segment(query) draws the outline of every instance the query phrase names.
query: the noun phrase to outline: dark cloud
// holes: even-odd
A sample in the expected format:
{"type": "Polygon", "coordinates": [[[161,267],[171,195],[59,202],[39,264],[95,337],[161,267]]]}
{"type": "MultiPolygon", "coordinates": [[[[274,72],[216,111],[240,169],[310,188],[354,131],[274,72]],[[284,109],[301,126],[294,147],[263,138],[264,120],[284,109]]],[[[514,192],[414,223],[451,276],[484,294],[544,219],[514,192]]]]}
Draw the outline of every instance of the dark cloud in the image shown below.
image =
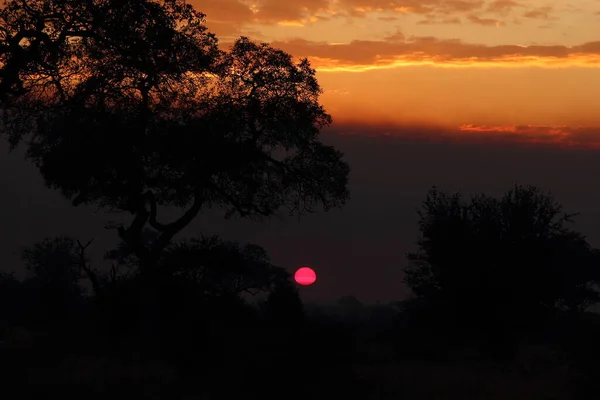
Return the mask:
{"type": "Polygon", "coordinates": [[[552,61],[573,57],[588,56],[594,58],[589,61],[591,65],[600,55],[600,42],[593,42],[571,47],[560,45],[533,45],[529,46],[507,45],[498,45],[494,46],[468,43],[458,40],[443,40],[432,37],[410,37],[401,41],[397,35],[378,41],[356,40],[349,43],[332,45],[325,42],[316,42],[300,39],[285,41],[275,41],[270,44],[276,47],[281,48],[298,57],[317,58],[315,65],[333,66],[346,65],[350,66],[371,65],[385,66],[399,59],[406,61],[433,61],[437,63],[466,61],[470,63],[483,62],[518,62],[519,58],[526,59],[546,59],[552,61]]]}
{"type": "Polygon", "coordinates": [[[557,148],[580,148],[585,149],[600,148],[600,127],[579,126],[521,125],[503,125],[499,126],[468,124],[454,128],[432,125],[416,125],[382,124],[367,125],[358,123],[346,122],[337,124],[330,128],[330,131],[342,136],[387,137],[393,137],[405,139],[439,143],[488,144],[516,145],[523,146],[533,145],[537,146],[544,145],[557,148]]]}

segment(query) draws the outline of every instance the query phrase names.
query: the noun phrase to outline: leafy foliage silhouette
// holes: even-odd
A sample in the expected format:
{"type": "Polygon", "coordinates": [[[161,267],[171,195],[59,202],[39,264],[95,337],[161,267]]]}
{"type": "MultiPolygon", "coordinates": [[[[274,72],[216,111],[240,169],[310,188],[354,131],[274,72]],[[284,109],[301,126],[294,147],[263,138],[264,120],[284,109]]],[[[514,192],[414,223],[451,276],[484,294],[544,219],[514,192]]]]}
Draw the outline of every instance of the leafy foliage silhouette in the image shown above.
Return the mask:
{"type": "Polygon", "coordinates": [[[96,0],[43,0],[25,1],[10,0],[0,12],[0,107],[3,119],[2,133],[14,148],[25,142],[27,156],[39,169],[47,186],[58,190],[75,205],[87,204],[131,214],[131,223],[117,227],[119,236],[135,254],[144,282],[143,304],[144,336],[152,336],[151,322],[161,273],[158,263],[169,244],[201,211],[210,208],[223,208],[226,217],[266,218],[286,210],[298,217],[320,205],[326,210],[343,205],[350,195],[347,188],[349,169],[340,152],[319,142],[319,131],[332,121],[318,101],[321,89],[307,60],[295,62],[289,54],[242,37],[227,51],[219,50],[217,38],[205,28],[204,15],[182,0],[134,0],[123,2],[96,0]],[[172,222],[159,221],[160,207],[180,208],[182,215],[172,222]],[[144,228],[156,230],[156,240],[144,242],[144,228]]]}
{"type": "Polygon", "coordinates": [[[54,238],[46,238],[41,242],[35,243],[31,246],[23,249],[21,253],[21,258],[32,277],[39,279],[46,285],[61,286],[78,294],[83,290],[79,286],[79,282],[82,277],[82,270],[78,267],[82,261],[87,263],[86,259],[80,261],[80,256],[77,252],[77,245],[75,240],[66,236],[61,236],[54,238]]]}
{"type": "Polygon", "coordinates": [[[450,194],[434,188],[430,190],[419,214],[419,224],[422,237],[418,242],[419,250],[408,255],[410,263],[405,270],[405,281],[417,295],[441,307],[461,326],[483,330],[486,335],[500,336],[499,340],[518,340],[542,325],[544,320],[555,308],[565,308],[579,312],[598,301],[598,294],[593,287],[600,277],[598,252],[591,248],[583,236],[567,227],[573,215],[563,213],[561,204],[552,197],[531,186],[517,186],[498,199],[481,194],[466,200],[458,193],[450,194]]]}
{"type": "Polygon", "coordinates": [[[307,59],[295,64],[290,55],[265,45],[254,44],[246,38],[239,39],[229,51],[218,50],[216,38],[205,29],[204,16],[182,1],[160,1],[138,0],[120,3],[89,0],[84,2],[39,0],[30,2],[10,1],[0,13],[4,47],[0,60],[2,65],[4,132],[14,146],[27,138],[27,155],[38,166],[48,186],[57,188],[76,205],[85,203],[132,213],[131,226],[119,228],[120,237],[131,246],[144,264],[153,264],[170,240],[204,208],[220,206],[230,215],[258,218],[271,216],[283,207],[299,215],[320,204],[326,208],[341,206],[348,197],[347,182],[349,168],[338,151],[319,142],[319,131],[332,120],[317,101],[321,90],[307,59]],[[159,206],[173,206],[186,210],[181,218],[166,224],[157,220],[159,206]],[[141,244],[141,232],[146,225],[161,233],[150,249],[141,244]]]}

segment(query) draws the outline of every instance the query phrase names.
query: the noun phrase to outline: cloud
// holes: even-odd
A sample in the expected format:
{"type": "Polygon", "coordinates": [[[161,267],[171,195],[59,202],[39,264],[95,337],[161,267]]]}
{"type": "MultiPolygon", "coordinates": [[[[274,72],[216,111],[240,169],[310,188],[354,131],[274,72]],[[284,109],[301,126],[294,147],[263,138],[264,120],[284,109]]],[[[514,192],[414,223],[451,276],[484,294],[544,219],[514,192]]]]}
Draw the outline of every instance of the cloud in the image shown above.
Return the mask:
{"type": "MultiPolygon", "coordinates": [[[[424,24],[445,23],[455,23],[461,15],[478,14],[484,12],[506,16],[510,12],[521,5],[511,0],[344,0],[290,0],[286,1],[276,0],[189,0],[192,5],[207,14],[208,25],[220,35],[233,35],[243,31],[243,26],[249,24],[302,26],[335,18],[362,18],[374,13],[384,14],[377,17],[381,21],[394,21],[399,16],[407,14],[418,14],[426,17],[424,24]]],[[[474,23],[486,25],[495,25],[487,22],[488,17],[470,19],[474,23]]]]}
{"type": "Polygon", "coordinates": [[[388,36],[384,38],[384,41],[389,42],[404,42],[406,39],[405,35],[399,30],[398,30],[392,35],[388,36]]]}
{"type": "Polygon", "coordinates": [[[457,17],[453,17],[455,18],[447,18],[439,20],[433,19],[428,19],[417,22],[417,25],[427,25],[448,24],[461,24],[462,20],[457,17]]]}
{"type": "Polygon", "coordinates": [[[547,20],[554,19],[551,15],[552,11],[554,10],[553,7],[549,6],[544,6],[546,7],[542,7],[536,8],[526,12],[523,16],[526,18],[533,19],[540,19],[547,20]]]}
{"type": "Polygon", "coordinates": [[[323,92],[326,94],[332,94],[341,96],[345,96],[350,94],[350,92],[346,90],[330,89],[323,92]]]}
{"type": "MultiPolygon", "coordinates": [[[[270,0],[257,1],[255,7],[253,7],[255,15],[255,19],[257,23],[278,24],[299,24],[303,25],[310,22],[316,22],[319,18],[318,13],[324,13],[335,14],[335,12],[331,7],[331,2],[328,0],[310,0],[292,1],[270,0]]],[[[320,18],[324,18],[322,15],[320,18]]]]}
{"type": "Polygon", "coordinates": [[[388,68],[407,65],[433,65],[454,67],[467,66],[521,66],[564,67],[569,66],[596,67],[600,66],[600,41],[592,42],[577,46],[551,45],[532,45],[528,46],[510,45],[487,45],[467,43],[459,40],[443,40],[431,37],[417,37],[403,38],[398,33],[381,41],[356,40],[348,43],[332,45],[325,42],[317,42],[300,39],[285,41],[273,41],[271,45],[289,52],[297,57],[309,58],[317,69],[324,71],[341,71],[358,72],[380,68],[388,68]]]}
{"type": "Polygon", "coordinates": [[[504,141],[519,143],[556,145],[562,147],[571,147],[600,148],[600,127],[592,127],[582,126],[578,127],[537,125],[503,126],[469,125],[464,125],[458,128],[462,134],[468,135],[469,139],[504,141]]]}
{"type": "Polygon", "coordinates": [[[243,26],[251,24],[274,25],[303,25],[327,19],[329,15],[336,15],[335,11],[331,6],[331,0],[302,0],[290,1],[268,0],[189,0],[190,4],[207,15],[207,26],[218,35],[227,38],[247,34],[243,26]]]}
{"type": "Polygon", "coordinates": [[[395,16],[384,16],[382,17],[378,17],[377,19],[381,21],[387,22],[398,21],[399,19],[399,17],[395,16]]]}
{"type": "Polygon", "coordinates": [[[496,19],[490,18],[481,18],[477,16],[473,15],[470,15],[466,18],[473,23],[476,24],[484,26],[493,26],[498,27],[504,25],[504,23],[503,22],[496,19]]]}
{"type": "Polygon", "coordinates": [[[354,16],[358,16],[373,12],[387,12],[402,13],[425,14],[436,14],[440,15],[471,12],[482,9],[485,4],[484,0],[338,0],[335,5],[354,16]]]}
{"type": "Polygon", "coordinates": [[[570,126],[526,125],[502,125],[498,126],[480,125],[466,125],[455,127],[448,127],[432,125],[402,125],[390,123],[374,124],[368,124],[351,121],[342,121],[331,126],[325,132],[341,135],[360,136],[375,138],[389,137],[398,138],[410,141],[418,141],[444,143],[499,144],[529,146],[549,146],[559,148],[577,148],[600,149],[600,126],[594,127],[582,126],[574,127],[570,126]]]}
{"type": "Polygon", "coordinates": [[[510,0],[496,0],[488,4],[487,9],[488,12],[494,13],[502,15],[506,15],[511,12],[516,8],[523,7],[523,5],[514,1],[510,0]]]}
{"type": "Polygon", "coordinates": [[[239,36],[242,32],[242,25],[254,21],[254,13],[248,5],[243,3],[238,0],[210,0],[206,1],[198,0],[190,0],[189,2],[198,10],[206,14],[207,26],[214,32],[220,36],[224,37],[235,36],[239,36]]]}

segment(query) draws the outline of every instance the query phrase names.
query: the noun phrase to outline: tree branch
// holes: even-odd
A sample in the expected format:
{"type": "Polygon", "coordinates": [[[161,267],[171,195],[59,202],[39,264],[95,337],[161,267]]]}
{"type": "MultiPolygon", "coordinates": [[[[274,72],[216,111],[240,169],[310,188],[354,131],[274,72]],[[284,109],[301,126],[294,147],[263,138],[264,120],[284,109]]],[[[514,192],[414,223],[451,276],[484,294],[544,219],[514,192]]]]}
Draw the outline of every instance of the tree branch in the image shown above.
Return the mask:
{"type": "Polygon", "coordinates": [[[78,239],[77,243],[79,247],[78,252],[78,259],[77,264],[80,269],[84,272],[90,281],[94,290],[95,295],[99,297],[103,294],[101,286],[98,279],[96,271],[93,270],[87,262],[85,252],[88,247],[93,243],[94,239],[90,239],[84,246],[78,239]]]}
{"type": "MultiPolygon", "coordinates": [[[[194,198],[194,201],[191,207],[177,220],[169,224],[164,225],[160,224],[163,228],[159,237],[152,247],[151,252],[153,257],[157,258],[164,249],[169,243],[175,235],[187,226],[198,214],[204,205],[204,201],[198,193],[194,198]]],[[[156,223],[155,218],[154,221],[156,223]]]]}
{"type": "Polygon", "coordinates": [[[150,207],[148,222],[153,228],[161,232],[174,230],[178,232],[191,222],[191,221],[200,211],[204,202],[200,198],[199,196],[194,197],[194,202],[188,211],[181,217],[177,220],[173,222],[165,224],[157,221],[157,204],[156,199],[152,191],[148,191],[143,195],[148,202],[150,207]]]}
{"type": "Polygon", "coordinates": [[[269,216],[269,213],[261,209],[257,206],[253,204],[245,204],[236,200],[232,195],[228,193],[223,189],[213,182],[212,181],[207,184],[210,186],[218,193],[226,199],[229,203],[233,205],[234,209],[240,213],[240,215],[244,217],[249,215],[253,211],[258,214],[262,216],[269,216]]]}
{"type": "Polygon", "coordinates": [[[146,209],[143,201],[141,201],[135,214],[135,216],[129,228],[126,229],[121,226],[117,228],[119,237],[127,244],[140,260],[145,259],[149,254],[148,250],[142,242],[141,237],[142,231],[149,218],[149,213],[146,209]]]}
{"type": "Polygon", "coordinates": [[[161,232],[168,229],[168,224],[162,224],[157,221],[157,203],[155,198],[153,192],[149,190],[144,195],[150,206],[149,223],[153,228],[161,232]]]}

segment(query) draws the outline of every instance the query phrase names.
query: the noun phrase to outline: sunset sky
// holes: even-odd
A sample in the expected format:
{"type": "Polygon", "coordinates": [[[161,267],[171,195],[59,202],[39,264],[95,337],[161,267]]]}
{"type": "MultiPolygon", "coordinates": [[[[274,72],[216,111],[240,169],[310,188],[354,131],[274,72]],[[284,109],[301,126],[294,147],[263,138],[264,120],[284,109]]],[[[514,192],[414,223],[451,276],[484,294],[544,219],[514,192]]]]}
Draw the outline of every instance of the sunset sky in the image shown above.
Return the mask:
{"type": "Polygon", "coordinates": [[[241,35],[267,42],[298,57],[308,57],[317,69],[319,80],[325,92],[321,100],[338,123],[383,124],[390,127],[388,134],[395,134],[393,126],[422,125],[440,127],[464,135],[509,136],[513,139],[529,141],[558,141],[563,143],[593,145],[600,140],[590,133],[600,124],[600,0],[555,1],[467,0],[190,0],[192,4],[207,15],[207,24],[225,45],[241,35]]]}
{"type": "MultiPolygon", "coordinates": [[[[329,301],[350,293],[366,301],[401,299],[409,292],[402,282],[402,267],[406,265],[406,253],[413,250],[419,237],[417,210],[433,184],[444,190],[500,195],[516,184],[535,185],[545,191],[551,191],[567,212],[582,212],[573,227],[587,236],[591,245],[600,248],[600,0],[542,1],[410,0],[188,0],[207,15],[207,26],[218,35],[224,47],[242,35],[280,47],[295,56],[310,58],[325,92],[321,100],[335,120],[321,139],[341,150],[351,167],[350,182],[351,199],[344,209],[310,215],[301,221],[273,219],[263,223],[223,219],[221,214],[208,212],[193,222],[181,236],[217,233],[226,238],[264,245],[275,263],[292,271],[306,263],[317,270],[318,283],[300,291],[304,299],[329,301]]],[[[104,250],[117,243],[115,232],[103,228],[113,215],[100,212],[94,207],[74,207],[57,192],[46,188],[36,168],[18,152],[0,157],[0,183],[5,193],[0,204],[0,270],[23,269],[14,251],[50,235],[66,234],[85,241],[96,238],[93,254],[100,260],[104,250]]],[[[179,216],[178,210],[164,217],[165,221],[179,216]]],[[[2,142],[0,152],[6,155],[7,145],[2,142]]]]}

